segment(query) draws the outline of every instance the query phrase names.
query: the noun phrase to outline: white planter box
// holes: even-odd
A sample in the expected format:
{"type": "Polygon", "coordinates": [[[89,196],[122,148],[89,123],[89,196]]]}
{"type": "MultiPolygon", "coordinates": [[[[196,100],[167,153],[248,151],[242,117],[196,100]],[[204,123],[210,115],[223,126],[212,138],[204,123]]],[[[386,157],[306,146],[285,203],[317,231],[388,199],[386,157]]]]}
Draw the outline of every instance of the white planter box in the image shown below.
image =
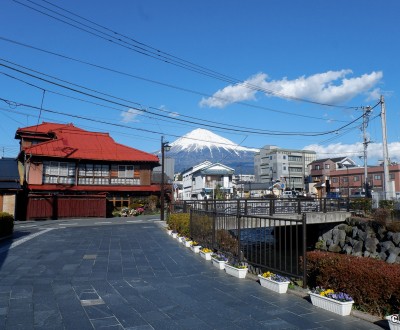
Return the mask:
{"type": "Polygon", "coordinates": [[[177,238],[178,236],[177,237],[178,233],[174,232],[171,233],[171,234],[173,238],[177,238]]]}
{"type": "Polygon", "coordinates": [[[168,235],[172,235],[173,230],[167,230],[168,235]]]}
{"type": "Polygon", "coordinates": [[[186,247],[190,248],[192,243],[192,241],[185,241],[185,247],[186,247]]]}
{"type": "Polygon", "coordinates": [[[212,257],[211,258],[212,264],[216,267],[221,270],[225,269],[225,265],[226,263],[225,261],[221,261],[212,257]]]}
{"type": "Polygon", "coordinates": [[[245,278],[247,274],[248,270],[248,268],[237,268],[230,265],[226,263],[225,266],[225,270],[227,274],[234,276],[238,278],[245,278]]]}
{"type": "Polygon", "coordinates": [[[206,253],[200,250],[199,252],[201,257],[205,259],[206,260],[211,260],[211,256],[212,252],[208,252],[206,253]]]}
{"type": "Polygon", "coordinates": [[[199,253],[200,251],[201,246],[197,245],[198,246],[191,246],[191,250],[195,253],[199,253]]]}
{"type": "Polygon", "coordinates": [[[345,316],[350,315],[352,307],[354,301],[346,302],[342,302],[329,298],[320,295],[315,293],[309,292],[310,297],[313,305],[343,316],[345,316]]]}
{"type": "Polygon", "coordinates": [[[260,281],[261,286],[262,286],[273,291],[281,294],[287,292],[288,286],[290,283],[290,281],[284,282],[278,282],[262,276],[263,275],[258,275],[258,277],[260,281]]]}
{"type": "Polygon", "coordinates": [[[177,237],[178,241],[178,242],[182,243],[184,239],[184,237],[180,236],[177,237]]]}
{"type": "Polygon", "coordinates": [[[400,315],[398,314],[393,314],[395,315],[390,315],[385,318],[388,320],[390,330],[400,330],[400,315]]]}

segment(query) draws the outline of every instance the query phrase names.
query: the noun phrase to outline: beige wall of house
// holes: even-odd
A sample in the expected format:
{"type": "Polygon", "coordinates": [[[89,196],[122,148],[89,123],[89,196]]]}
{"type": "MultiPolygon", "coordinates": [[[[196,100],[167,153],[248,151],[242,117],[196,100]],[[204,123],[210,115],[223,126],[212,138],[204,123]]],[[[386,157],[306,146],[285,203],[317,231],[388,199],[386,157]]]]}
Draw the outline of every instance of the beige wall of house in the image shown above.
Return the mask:
{"type": "Polygon", "coordinates": [[[15,209],[16,197],[15,195],[2,195],[0,199],[2,202],[0,205],[0,211],[6,212],[13,215],[14,216],[15,209]]]}
{"type": "Polygon", "coordinates": [[[43,176],[43,164],[37,164],[29,163],[28,168],[28,175],[27,180],[29,184],[42,184],[43,176]]]}

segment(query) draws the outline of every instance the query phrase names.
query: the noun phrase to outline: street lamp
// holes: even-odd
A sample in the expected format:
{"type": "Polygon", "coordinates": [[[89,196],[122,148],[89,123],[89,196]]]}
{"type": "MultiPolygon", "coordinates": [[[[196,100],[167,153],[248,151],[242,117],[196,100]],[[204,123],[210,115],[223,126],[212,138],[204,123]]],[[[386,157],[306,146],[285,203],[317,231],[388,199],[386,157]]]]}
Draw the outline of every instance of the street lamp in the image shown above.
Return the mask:
{"type": "Polygon", "coordinates": [[[169,151],[172,147],[167,143],[169,142],[164,142],[164,138],[162,135],[161,140],[161,158],[162,156],[161,165],[161,177],[160,206],[161,207],[160,212],[160,220],[164,222],[164,215],[165,199],[164,184],[165,186],[164,180],[165,164],[164,166],[165,155],[164,157],[165,151],[169,151]]]}

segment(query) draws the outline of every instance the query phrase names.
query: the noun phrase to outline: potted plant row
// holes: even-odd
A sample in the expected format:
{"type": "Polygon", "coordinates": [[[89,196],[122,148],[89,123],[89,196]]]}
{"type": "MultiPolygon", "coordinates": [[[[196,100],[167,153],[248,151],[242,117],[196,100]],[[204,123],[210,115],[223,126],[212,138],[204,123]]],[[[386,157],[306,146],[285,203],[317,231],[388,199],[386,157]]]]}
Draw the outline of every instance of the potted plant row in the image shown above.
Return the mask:
{"type": "Polygon", "coordinates": [[[341,292],[335,292],[331,289],[325,289],[321,287],[317,287],[317,288],[309,292],[312,304],[316,306],[332,312],[340,315],[345,316],[350,315],[354,301],[352,297],[345,293],[341,292]]]}
{"type": "Polygon", "coordinates": [[[209,249],[204,247],[199,250],[199,252],[201,257],[206,260],[211,260],[212,250],[209,249]]]}
{"type": "Polygon", "coordinates": [[[236,261],[231,261],[233,262],[229,262],[225,263],[225,269],[226,273],[232,276],[242,279],[246,278],[246,277],[248,270],[247,266],[245,263],[236,261]]]}
{"type": "Polygon", "coordinates": [[[225,269],[225,264],[227,263],[228,259],[224,254],[220,253],[213,253],[211,256],[211,260],[213,265],[219,269],[221,270],[225,269]]]}
{"type": "Polygon", "coordinates": [[[201,246],[196,241],[192,241],[191,244],[191,250],[195,253],[199,253],[201,248],[201,246]]]}
{"type": "Polygon", "coordinates": [[[261,285],[262,286],[273,291],[281,294],[287,292],[288,286],[290,284],[290,280],[288,278],[268,271],[268,272],[263,273],[262,275],[258,275],[259,280],[261,285]]]}

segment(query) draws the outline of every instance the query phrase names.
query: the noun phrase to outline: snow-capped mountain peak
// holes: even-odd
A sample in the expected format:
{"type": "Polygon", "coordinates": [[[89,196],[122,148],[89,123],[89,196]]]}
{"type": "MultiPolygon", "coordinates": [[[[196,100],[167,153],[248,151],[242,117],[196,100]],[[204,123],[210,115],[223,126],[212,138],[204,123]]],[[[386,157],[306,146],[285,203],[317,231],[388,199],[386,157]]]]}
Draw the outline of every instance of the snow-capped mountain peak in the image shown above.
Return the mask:
{"type": "Polygon", "coordinates": [[[206,129],[198,128],[186,134],[170,144],[171,146],[171,151],[176,152],[184,151],[188,152],[195,151],[203,151],[204,149],[208,149],[212,152],[212,149],[224,150],[232,153],[232,152],[237,154],[241,151],[252,152],[257,152],[259,149],[254,149],[242,147],[229,140],[218,135],[206,129]]]}

